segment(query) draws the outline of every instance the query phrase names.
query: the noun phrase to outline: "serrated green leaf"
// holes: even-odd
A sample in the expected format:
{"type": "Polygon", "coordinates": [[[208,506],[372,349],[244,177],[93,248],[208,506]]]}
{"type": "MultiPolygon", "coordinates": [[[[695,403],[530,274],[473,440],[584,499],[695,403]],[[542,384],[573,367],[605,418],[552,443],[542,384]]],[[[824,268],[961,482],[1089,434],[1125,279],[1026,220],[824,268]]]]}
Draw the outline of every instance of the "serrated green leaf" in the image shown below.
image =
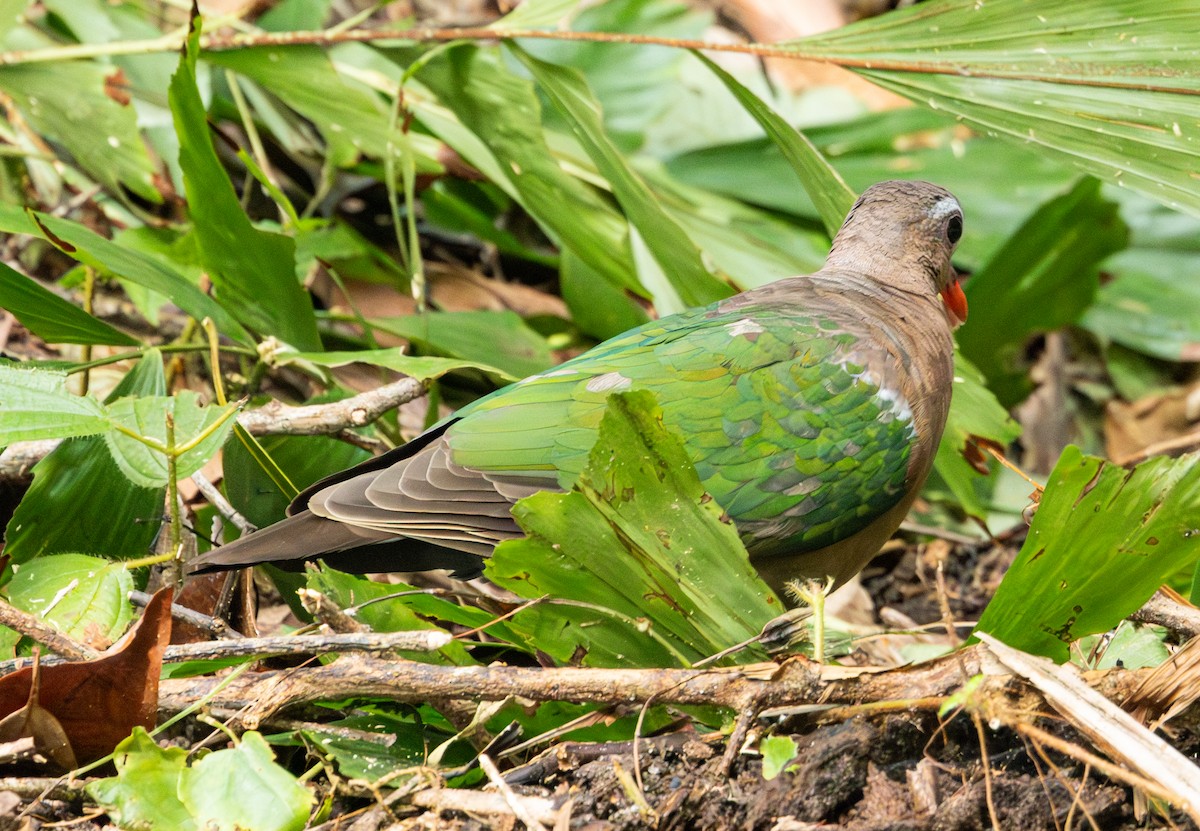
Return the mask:
{"type": "MultiPolygon", "coordinates": [[[[159,530],[164,501],[162,488],[140,488],[123,475],[100,436],[89,436],[62,443],[33,468],[33,482],[13,514],[5,532],[5,555],[18,564],[48,553],[76,552],[125,559],[145,556],[159,530]]],[[[160,352],[150,349],[114,389],[107,403],[128,395],[147,396],[164,395],[166,388],[160,352]]]]}
{"type": "Polygon", "coordinates": [[[95,317],[3,263],[0,263],[0,306],[15,316],[25,327],[48,343],[104,344],[138,346],[138,341],[95,317]]]}
{"type": "Polygon", "coordinates": [[[796,54],[830,59],[920,104],[958,115],[973,127],[1066,160],[1100,179],[1137,190],[1154,199],[1200,215],[1200,195],[1191,177],[1200,164],[1200,148],[1195,135],[1200,102],[1193,93],[1197,66],[1193,36],[1200,28],[1200,11],[1192,0],[996,0],[941,0],[912,6],[816,36],[776,45],[796,50],[796,54]]]}
{"type": "MultiPolygon", "coordinates": [[[[162,445],[166,445],[166,417],[169,413],[174,419],[175,446],[179,448],[193,441],[202,434],[207,434],[201,441],[178,456],[176,464],[176,476],[184,479],[201,468],[220,448],[233,425],[231,414],[237,409],[235,405],[220,406],[200,404],[200,398],[194,391],[184,390],[171,397],[124,398],[109,407],[111,423],[162,445]]],[[[104,435],[113,457],[130,480],[143,487],[163,487],[169,480],[167,456],[134,437],[113,429],[104,435]]]]}
{"type": "Polygon", "coordinates": [[[196,64],[199,30],[189,36],[188,47],[171,82],[168,95],[180,143],[180,161],[201,258],[210,275],[217,299],[245,325],[278,338],[300,350],[320,349],[312,304],[295,275],[295,241],[282,235],[256,229],[244,213],[228,177],[213,148],[204,107],[196,85],[196,64]]]}
{"type": "MultiPolygon", "coordinates": [[[[529,537],[500,544],[485,571],[496,584],[529,598],[547,595],[562,601],[535,605],[513,617],[512,628],[528,632],[530,641],[560,661],[579,660],[578,648],[586,651],[581,660],[588,665],[683,665],[757,635],[763,625],[783,608],[756,574],[733,526],[705,493],[680,440],[666,431],[651,392],[612,394],[587,465],[574,490],[566,494],[541,492],[518,502],[512,513],[529,537]]],[[[741,656],[748,661],[759,655],[753,648],[741,656]]]]}
{"type": "Polygon", "coordinates": [[[314,796],[274,760],[272,752],[259,733],[246,731],[237,746],[208,754],[189,767],[183,748],[160,748],[140,726],[115,752],[114,764],[118,775],[89,784],[88,791],[120,827],[190,831],[235,831],[242,828],[257,831],[300,831],[306,824],[314,796]]]}
{"type": "Polygon", "coordinates": [[[10,603],[18,608],[38,616],[73,638],[87,642],[113,642],[123,634],[132,618],[132,607],[127,597],[134,587],[131,574],[119,563],[80,554],[59,554],[41,557],[20,566],[7,588],[7,596],[10,603]]]}
{"type": "Polygon", "coordinates": [[[24,441],[92,435],[104,432],[108,423],[103,408],[94,398],[75,395],[67,390],[67,376],[63,373],[48,370],[0,364],[0,447],[19,441],[24,441]]]}
{"type": "Polygon", "coordinates": [[[1109,630],[1143,604],[1169,577],[1192,566],[1200,556],[1200,456],[1190,454],[1176,458],[1157,457],[1128,470],[1068,447],[1053,470],[1024,545],[976,627],[1014,647],[1063,662],[1067,659],[1069,644],[1083,636],[1109,630]]]}

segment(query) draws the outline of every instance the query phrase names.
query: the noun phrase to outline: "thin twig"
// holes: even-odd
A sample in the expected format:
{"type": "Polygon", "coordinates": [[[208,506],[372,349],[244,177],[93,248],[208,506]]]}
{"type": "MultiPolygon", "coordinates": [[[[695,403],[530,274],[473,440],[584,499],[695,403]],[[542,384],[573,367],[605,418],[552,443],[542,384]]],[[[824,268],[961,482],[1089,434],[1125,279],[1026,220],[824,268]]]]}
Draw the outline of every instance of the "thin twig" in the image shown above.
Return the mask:
{"type": "Polygon", "coordinates": [[[478,758],[479,765],[488,778],[490,783],[497,789],[515,816],[532,831],[548,831],[539,819],[533,815],[524,802],[525,798],[515,793],[512,789],[504,780],[494,762],[485,754],[481,754],[478,758]]]}
{"type": "MultiPolygon", "coordinates": [[[[47,623],[41,618],[13,607],[7,602],[0,598],[0,624],[30,638],[65,659],[72,661],[94,660],[100,656],[100,652],[70,637],[47,623]]],[[[18,659],[20,667],[31,663],[28,658],[18,659]]],[[[49,662],[48,657],[41,662],[44,664],[49,662]]]]}
{"type": "MultiPolygon", "coordinates": [[[[166,648],[163,659],[165,663],[179,663],[188,661],[304,656],[334,653],[375,653],[390,654],[400,650],[430,652],[445,646],[452,640],[449,634],[440,630],[421,630],[406,632],[363,633],[301,636],[291,635],[254,638],[242,638],[171,645],[166,648]]],[[[29,663],[29,658],[0,661],[0,673],[10,672],[29,663]]],[[[46,667],[67,662],[63,659],[55,656],[46,656],[41,659],[41,664],[46,667]]]]}
{"type": "MultiPolygon", "coordinates": [[[[219,638],[243,638],[242,634],[233,629],[223,620],[199,612],[177,603],[172,603],[171,608],[172,617],[182,622],[209,632],[219,638]]],[[[145,592],[134,590],[129,592],[129,598],[132,603],[140,607],[145,607],[153,596],[145,592]]]]}
{"type": "Polygon", "coordinates": [[[224,517],[236,526],[243,535],[251,533],[258,528],[236,510],[210,480],[201,471],[197,471],[190,476],[193,482],[211,505],[224,517]]]}

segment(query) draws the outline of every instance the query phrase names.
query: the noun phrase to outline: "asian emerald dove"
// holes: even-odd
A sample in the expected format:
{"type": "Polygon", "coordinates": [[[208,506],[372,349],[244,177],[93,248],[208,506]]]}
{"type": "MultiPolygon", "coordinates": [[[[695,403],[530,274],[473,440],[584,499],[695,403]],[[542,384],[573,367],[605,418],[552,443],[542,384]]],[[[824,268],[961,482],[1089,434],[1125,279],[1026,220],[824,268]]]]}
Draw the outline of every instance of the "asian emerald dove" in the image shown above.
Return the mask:
{"type": "Polygon", "coordinates": [[[822,269],[810,275],[783,279],[701,308],[670,315],[622,334],[557,367],[480,398],[411,442],[313,485],[291,504],[288,519],[201,556],[191,570],[203,572],[269,562],[285,566],[316,557],[350,571],[414,571],[447,567],[462,575],[477,573],[497,542],[521,536],[510,510],[515,501],[536,491],[568,489],[584,465],[610,392],[649,388],[659,399],[665,424],[681,437],[705,488],[732,518],[756,568],[774,588],[795,577],[832,578],[838,585],[859,571],[901,523],[930,470],[948,413],[952,381],[952,327],[966,318],[966,302],[950,260],[962,231],[962,209],[952,193],[930,183],[889,181],[868,188],[847,215],[822,269]]]}

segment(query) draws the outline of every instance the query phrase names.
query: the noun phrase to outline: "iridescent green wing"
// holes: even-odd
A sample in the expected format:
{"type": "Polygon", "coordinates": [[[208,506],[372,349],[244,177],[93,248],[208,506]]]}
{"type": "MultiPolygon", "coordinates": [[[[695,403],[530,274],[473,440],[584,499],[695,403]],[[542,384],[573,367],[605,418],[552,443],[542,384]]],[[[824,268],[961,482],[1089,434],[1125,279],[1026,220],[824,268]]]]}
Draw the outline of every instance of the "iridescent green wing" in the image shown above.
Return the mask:
{"type": "Polygon", "coordinates": [[[850,535],[902,498],[913,434],[908,408],[895,391],[880,390],[866,367],[871,347],[833,323],[805,313],[767,307],[724,311],[712,307],[675,315],[630,331],[551,371],[535,376],[472,404],[448,433],[455,461],[485,473],[525,477],[567,488],[583,466],[610,392],[627,389],[650,389],[662,404],[665,422],[681,435],[703,483],[734,520],[753,549],[812,550],[850,535]]]}

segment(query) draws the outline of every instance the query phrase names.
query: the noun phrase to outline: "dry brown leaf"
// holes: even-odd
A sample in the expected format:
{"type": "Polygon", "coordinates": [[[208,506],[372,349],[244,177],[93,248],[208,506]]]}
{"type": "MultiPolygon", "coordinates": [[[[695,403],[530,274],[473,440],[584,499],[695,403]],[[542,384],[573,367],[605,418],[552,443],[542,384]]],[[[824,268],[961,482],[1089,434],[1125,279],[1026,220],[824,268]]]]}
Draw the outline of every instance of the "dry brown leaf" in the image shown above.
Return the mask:
{"type": "Polygon", "coordinates": [[[1128,458],[1153,445],[1192,433],[1198,428],[1194,402],[1200,393],[1200,383],[1187,388],[1178,389],[1165,394],[1149,396],[1131,403],[1115,399],[1109,402],[1105,411],[1105,440],[1108,457],[1115,460],[1128,458]]]}
{"type": "Polygon", "coordinates": [[[29,710],[25,716],[19,716],[11,723],[32,722],[35,738],[52,739],[53,726],[44,716],[52,717],[66,737],[75,760],[86,763],[107,755],[139,725],[151,730],[156,723],[159,681],[164,651],[170,639],[172,590],[164,589],[156,593],[147,606],[141,619],[103,656],[95,660],[61,664],[40,668],[40,684],[33,666],[0,677],[0,715],[7,717],[29,710]]]}

